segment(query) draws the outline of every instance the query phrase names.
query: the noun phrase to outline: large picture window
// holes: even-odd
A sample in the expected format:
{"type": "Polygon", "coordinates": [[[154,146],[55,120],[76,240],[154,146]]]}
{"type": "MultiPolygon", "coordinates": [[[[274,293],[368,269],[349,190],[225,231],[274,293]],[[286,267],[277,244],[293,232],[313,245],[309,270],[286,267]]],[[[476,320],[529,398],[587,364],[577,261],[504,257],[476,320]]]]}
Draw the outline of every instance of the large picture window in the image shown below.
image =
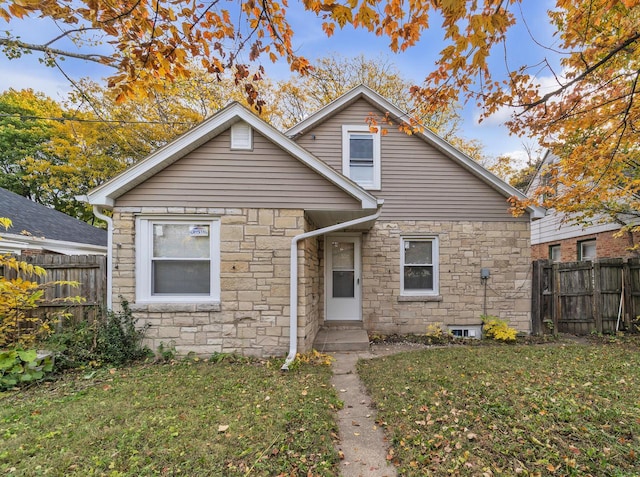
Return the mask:
{"type": "Polygon", "coordinates": [[[436,237],[420,237],[414,238],[402,238],[402,242],[401,259],[402,257],[401,292],[402,295],[438,295],[438,243],[436,237]]]}
{"type": "Polygon", "coordinates": [[[204,302],[219,301],[219,221],[215,219],[193,216],[176,218],[152,218],[140,217],[137,221],[137,263],[136,272],[137,300],[141,302],[204,302]]]}
{"type": "Polygon", "coordinates": [[[380,151],[380,137],[379,133],[371,132],[367,125],[356,125],[352,126],[343,126],[343,174],[366,189],[370,189],[379,190],[381,186],[380,151]]]}

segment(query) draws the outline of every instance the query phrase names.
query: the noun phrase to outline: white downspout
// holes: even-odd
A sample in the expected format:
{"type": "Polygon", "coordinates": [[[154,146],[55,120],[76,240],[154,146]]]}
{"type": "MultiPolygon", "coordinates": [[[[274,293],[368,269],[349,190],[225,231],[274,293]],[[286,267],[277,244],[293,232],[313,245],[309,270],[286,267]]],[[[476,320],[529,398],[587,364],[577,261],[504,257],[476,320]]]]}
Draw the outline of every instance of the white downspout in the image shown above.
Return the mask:
{"type": "Polygon", "coordinates": [[[298,259],[297,255],[298,247],[298,242],[305,239],[351,227],[366,222],[373,220],[377,220],[381,213],[381,207],[379,206],[375,214],[348,221],[323,228],[300,234],[292,238],[291,247],[290,270],[290,342],[289,353],[281,369],[283,371],[288,371],[290,364],[295,360],[297,352],[297,335],[298,301],[298,259]]]}
{"type": "Polygon", "coordinates": [[[107,263],[107,289],[106,304],[108,310],[112,309],[112,265],[113,253],[112,249],[113,241],[113,219],[103,214],[98,206],[94,204],[93,209],[94,215],[107,223],[108,227],[107,263]]]}

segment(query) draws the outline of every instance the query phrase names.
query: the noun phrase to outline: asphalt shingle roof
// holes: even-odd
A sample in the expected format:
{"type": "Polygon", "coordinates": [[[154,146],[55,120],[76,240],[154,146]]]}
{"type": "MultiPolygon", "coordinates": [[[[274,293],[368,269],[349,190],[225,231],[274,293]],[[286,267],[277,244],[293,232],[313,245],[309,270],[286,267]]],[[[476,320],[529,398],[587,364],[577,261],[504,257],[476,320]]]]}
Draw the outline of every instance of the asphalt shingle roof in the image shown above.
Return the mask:
{"type": "Polygon", "coordinates": [[[34,202],[26,198],[0,187],[0,217],[6,217],[12,220],[12,226],[7,232],[14,234],[20,234],[25,231],[34,236],[47,239],[106,246],[107,242],[107,231],[95,227],[55,210],[34,202]]]}

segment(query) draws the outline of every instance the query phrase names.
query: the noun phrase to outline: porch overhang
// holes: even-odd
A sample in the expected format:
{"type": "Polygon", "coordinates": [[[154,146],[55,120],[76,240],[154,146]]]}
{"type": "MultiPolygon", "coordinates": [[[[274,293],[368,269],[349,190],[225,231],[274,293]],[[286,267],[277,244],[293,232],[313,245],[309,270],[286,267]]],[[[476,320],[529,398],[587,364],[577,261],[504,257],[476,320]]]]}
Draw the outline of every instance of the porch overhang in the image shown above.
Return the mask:
{"type": "MultiPolygon", "coordinates": [[[[336,224],[348,222],[371,215],[376,211],[369,209],[360,209],[358,210],[307,210],[305,211],[308,217],[317,228],[325,228],[336,224]]],[[[366,231],[371,229],[375,223],[375,220],[370,220],[350,227],[349,230],[358,231],[366,231]]]]}

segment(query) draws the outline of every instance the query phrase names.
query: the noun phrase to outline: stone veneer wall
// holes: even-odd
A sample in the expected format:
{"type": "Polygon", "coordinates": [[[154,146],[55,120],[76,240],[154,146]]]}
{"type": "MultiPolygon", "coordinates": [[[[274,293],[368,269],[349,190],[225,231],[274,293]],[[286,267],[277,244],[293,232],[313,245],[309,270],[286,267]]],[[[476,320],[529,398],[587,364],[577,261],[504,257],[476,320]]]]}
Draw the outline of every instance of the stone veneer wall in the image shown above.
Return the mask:
{"type": "MultiPolygon", "coordinates": [[[[319,249],[319,237],[312,237],[304,240],[298,246],[299,267],[298,310],[299,321],[298,338],[298,352],[306,352],[312,350],[313,342],[321,324],[321,301],[322,293],[320,277],[322,273],[320,268],[319,249]],[[308,317],[304,321],[299,317],[308,317]]],[[[312,223],[307,221],[305,225],[306,232],[317,228],[312,223]]]]}
{"type": "MultiPolygon", "coordinates": [[[[289,347],[289,286],[291,238],[309,228],[302,210],[276,209],[236,209],[164,207],[116,207],[113,216],[114,227],[113,246],[113,299],[116,306],[120,295],[129,302],[140,324],[150,323],[146,343],[154,352],[162,342],[166,346],[174,346],[179,355],[191,352],[204,356],[217,352],[232,353],[261,357],[287,354],[289,347]],[[202,214],[221,218],[221,304],[135,304],[135,217],[141,214],[202,214]]],[[[307,351],[315,334],[309,336],[318,325],[317,257],[317,245],[312,241],[305,241],[305,248],[299,247],[299,325],[300,351],[307,351]]]]}
{"type": "Polygon", "coordinates": [[[529,221],[475,222],[413,221],[391,222],[379,221],[363,238],[363,319],[365,328],[371,333],[393,334],[425,333],[427,324],[440,322],[444,325],[480,325],[483,312],[484,288],[480,278],[480,268],[489,268],[491,274],[487,284],[487,313],[508,320],[511,326],[525,333],[531,332],[531,258],[529,221]],[[403,234],[439,236],[439,294],[438,298],[400,297],[400,247],[403,234]]]}

